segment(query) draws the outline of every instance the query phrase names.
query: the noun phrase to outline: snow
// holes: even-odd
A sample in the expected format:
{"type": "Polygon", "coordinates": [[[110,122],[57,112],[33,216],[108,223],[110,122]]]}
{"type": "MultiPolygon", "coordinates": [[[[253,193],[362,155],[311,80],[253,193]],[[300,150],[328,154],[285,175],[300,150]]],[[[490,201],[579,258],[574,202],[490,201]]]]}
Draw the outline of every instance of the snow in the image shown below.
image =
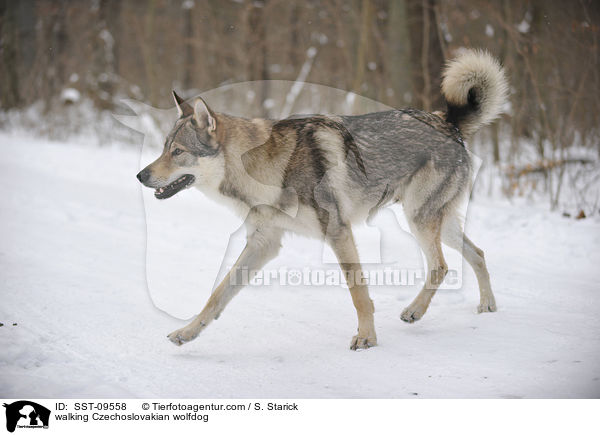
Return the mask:
{"type": "Polygon", "coordinates": [[[181,8],[185,10],[189,10],[194,8],[195,4],[194,0],[185,0],[182,4],[181,8]]]}
{"type": "Polygon", "coordinates": [[[518,31],[521,33],[528,33],[530,29],[530,23],[525,19],[524,19],[516,26],[518,31]]]}
{"type": "Polygon", "coordinates": [[[73,88],[66,88],[61,91],[60,99],[62,102],[75,103],[79,101],[81,96],[79,91],[73,88]]]}
{"type": "MultiPolygon", "coordinates": [[[[197,340],[178,349],[165,336],[185,323],[180,319],[200,310],[211,288],[230,234],[238,228],[240,220],[192,189],[161,203],[153,199],[150,189],[142,190],[134,176],[140,168],[140,150],[118,145],[98,147],[83,143],[56,143],[17,133],[1,132],[0,182],[2,186],[0,266],[0,396],[50,398],[118,397],[387,398],[441,397],[502,398],[600,397],[600,330],[598,278],[600,222],[590,219],[577,221],[546,212],[545,207],[478,198],[469,205],[466,227],[471,238],[485,251],[499,312],[477,315],[478,292],[473,272],[465,266],[462,290],[440,290],[425,317],[411,326],[402,322],[398,315],[417,293],[416,286],[373,286],[370,291],[375,304],[379,347],[354,353],[347,348],[357,325],[347,288],[317,286],[254,286],[242,291],[219,318],[197,340]]],[[[420,268],[423,262],[412,238],[400,231],[389,212],[360,234],[379,233],[374,227],[388,227],[381,255],[409,268],[420,268]]],[[[324,256],[319,243],[298,237],[286,237],[281,254],[268,268],[285,266],[322,268],[324,256]]],[[[456,256],[448,255],[450,267],[456,267],[456,256]]],[[[152,157],[144,152],[142,164],[152,157]]]]}

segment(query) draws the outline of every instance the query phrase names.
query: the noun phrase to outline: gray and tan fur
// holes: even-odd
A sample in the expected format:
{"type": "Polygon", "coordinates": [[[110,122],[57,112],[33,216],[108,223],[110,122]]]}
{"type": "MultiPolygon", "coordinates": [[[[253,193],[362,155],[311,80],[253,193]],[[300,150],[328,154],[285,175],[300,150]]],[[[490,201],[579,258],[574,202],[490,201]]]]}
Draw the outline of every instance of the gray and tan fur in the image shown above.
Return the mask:
{"type": "MultiPolygon", "coordinates": [[[[244,119],[214,112],[198,97],[191,105],[173,94],[180,115],[165,143],[162,155],[138,174],[138,179],[146,186],[156,189],[155,196],[160,199],[168,198],[184,188],[195,186],[216,200],[227,203],[245,218],[247,244],[232,269],[212,294],[203,310],[191,323],[167,336],[177,345],[191,341],[221,313],[227,304],[241,289],[230,277],[242,268],[253,270],[261,268],[278,254],[282,235],[288,231],[324,239],[333,249],[344,272],[362,273],[351,224],[364,220],[384,206],[398,202],[402,203],[410,228],[427,258],[427,277],[423,289],[401,315],[402,320],[412,323],[424,315],[447,270],[440,243],[461,251],[476,273],[480,290],[479,312],[496,311],[496,305],[483,253],[464,235],[457,208],[469,193],[472,176],[472,163],[463,143],[479,128],[497,117],[506,98],[506,82],[500,65],[488,53],[469,50],[449,63],[444,74],[442,91],[448,105],[446,113],[428,113],[409,109],[373,113],[357,116],[305,116],[282,120],[244,119]]],[[[372,347],[377,343],[374,322],[374,307],[366,285],[350,285],[350,292],[358,317],[358,331],[351,341],[351,349],[372,347]]]]}

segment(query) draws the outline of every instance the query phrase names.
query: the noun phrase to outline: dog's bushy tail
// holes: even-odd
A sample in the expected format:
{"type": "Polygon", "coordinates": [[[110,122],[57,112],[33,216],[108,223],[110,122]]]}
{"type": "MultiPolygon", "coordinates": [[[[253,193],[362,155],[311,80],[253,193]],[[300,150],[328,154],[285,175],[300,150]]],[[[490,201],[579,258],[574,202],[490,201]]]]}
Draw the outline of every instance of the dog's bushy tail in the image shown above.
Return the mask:
{"type": "Polygon", "coordinates": [[[508,87],[504,71],[497,60],[486,51],[478,50],[467,50],[448,63],[443,74],[442,93],[447,103],[447,115],[446,120],[456,126],[461,132],[466,141],[482,126],[492,121],[498,117],[507,99],[508,87]]]}

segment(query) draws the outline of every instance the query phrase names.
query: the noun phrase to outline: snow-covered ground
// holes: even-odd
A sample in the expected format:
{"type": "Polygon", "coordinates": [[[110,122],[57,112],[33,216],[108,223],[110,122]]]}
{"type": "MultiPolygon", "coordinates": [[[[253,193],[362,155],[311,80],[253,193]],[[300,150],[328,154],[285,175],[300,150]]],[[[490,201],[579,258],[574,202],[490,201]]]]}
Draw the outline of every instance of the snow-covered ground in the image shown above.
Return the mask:
{"type": "MultiPolygon", "coordinates": [[[[165,336],[185,323],[180,319],[199,311],[209,293],[229,236],[241,224],[192,189],[158,205],[148,189],[143,195],[135,176],[140,164],[139,150],[123,147],[101,147],[72,143],[54,143],[17,134],[0,133],[0,182],[3,196],[0,207],[0,330],[0,397],[113,397],[392,398],[437,397],[500,398],[600,397],[600,287],[598,281],[600,258],[600,222],[591,219],[575,221],[533,206],[478,199],[470,204],[466,226],[468,234],[485,252],[499,308],[498,313],[477,315],[478,292],[473,272],[465,266],[462,289],[440,290],[423,320],[409,326],[398,315],[416,294],[416,286],[373,286],[370,293],[375,303],[379,347],[354,353],[347,348],[357,324],[348,291],[340,286],[286,286],[252,287],[240,292],[220,318],[196,340],[178,349],[165,336]]],[[[377,225],[388,226],[381,254],[410,269],[423,265],[414,240],[400,232],[388,213],[377,225]]],[[[288,236],[279,258],[268,267],[324,267],[318,242],[288,236]]]]}

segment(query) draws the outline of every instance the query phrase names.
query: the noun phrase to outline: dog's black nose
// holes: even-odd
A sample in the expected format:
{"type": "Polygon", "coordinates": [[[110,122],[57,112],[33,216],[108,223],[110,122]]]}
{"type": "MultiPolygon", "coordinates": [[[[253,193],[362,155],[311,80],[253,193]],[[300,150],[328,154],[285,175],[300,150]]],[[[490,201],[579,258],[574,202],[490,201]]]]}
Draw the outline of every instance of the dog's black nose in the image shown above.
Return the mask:
{"type": "Polygon", "coordinates": [[[141,183],[145,183],[149,178],[150,174],[149,170],[146,168],[145,168],[137,174],[137,178],[141,183]]]}

